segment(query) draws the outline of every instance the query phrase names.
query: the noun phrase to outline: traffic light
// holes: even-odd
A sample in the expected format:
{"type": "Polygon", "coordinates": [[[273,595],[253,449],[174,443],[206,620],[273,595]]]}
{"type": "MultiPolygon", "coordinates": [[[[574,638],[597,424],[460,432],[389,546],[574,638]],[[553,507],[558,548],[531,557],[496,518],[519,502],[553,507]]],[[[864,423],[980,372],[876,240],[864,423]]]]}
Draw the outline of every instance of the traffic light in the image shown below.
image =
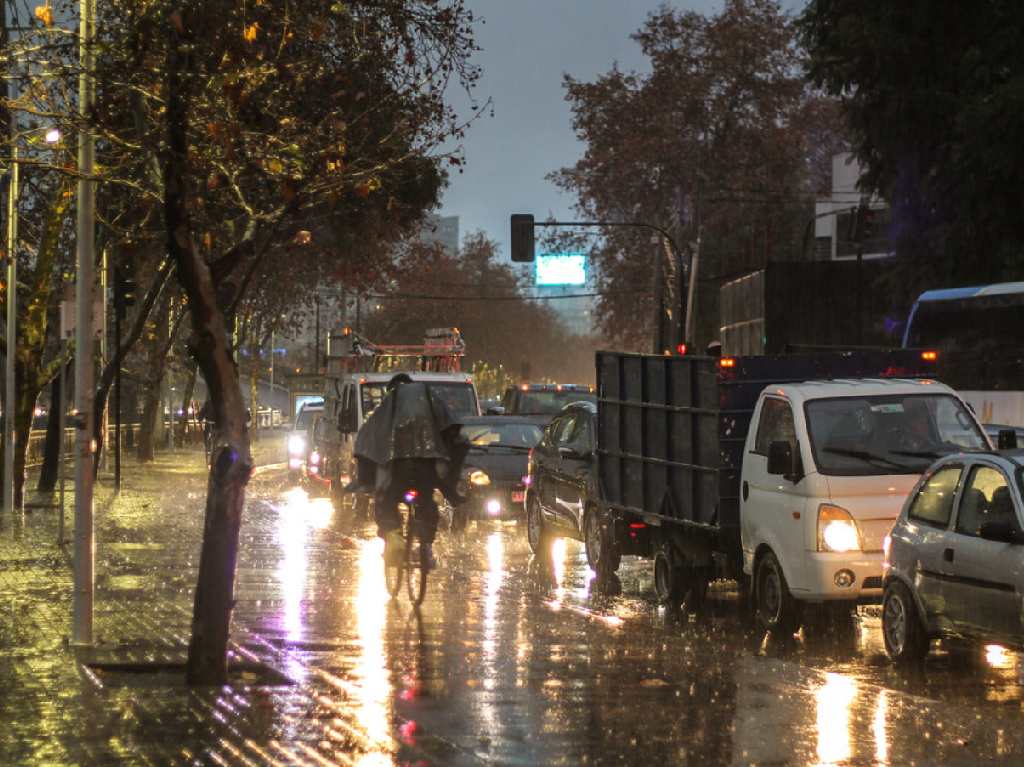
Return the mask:
{"type": "Polygon", "coordinates": [[[115,309],[122,319],[126,314],[128,309],[135,304],[137,296],[137,285],[129,267],[123,264],[115,267],[114,292],[114,299],[115,309]]]}
{"type": "Polygon", "coordinates": [[[535,246],[534,237],[534,216],[530,214],[511,214],[511,257],[513,262],[533,262],[535,246]]]}
{"type": "Polygon", "coordinates": [[[861,203],[854,212],[850,223],[849,240],[853,242],[862,242],[875,236],[878,212],[865,203],[861,203]]]}

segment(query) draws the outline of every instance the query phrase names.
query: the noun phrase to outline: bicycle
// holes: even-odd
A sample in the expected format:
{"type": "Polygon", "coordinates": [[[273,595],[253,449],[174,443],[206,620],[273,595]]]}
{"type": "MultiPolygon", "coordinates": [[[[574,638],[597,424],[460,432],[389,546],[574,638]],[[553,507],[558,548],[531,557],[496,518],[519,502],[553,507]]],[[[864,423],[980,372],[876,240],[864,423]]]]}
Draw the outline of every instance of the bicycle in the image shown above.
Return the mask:
{"type": "Polygon", "coordinates": [[[400,590],[404,576],[409,597],[413,604],[418,607],[422,604],[426,592],[428,576],[431,565],[428,548],[423,545],[420,533],[420,523],[416,515],[418,491],[410,488],[404,495],[405,504],[409,510],[406,520],[406,528],[404,532],[404,545],[402,556],[393,564],[385,563],[385,579],[388,592],[393,597],[397,597],[400,590]],[[413,538],[420,539],[417,558],[413,549],[413,538]],[[416,573],[417,569],[419,574],[417,579],[416,573]]]}

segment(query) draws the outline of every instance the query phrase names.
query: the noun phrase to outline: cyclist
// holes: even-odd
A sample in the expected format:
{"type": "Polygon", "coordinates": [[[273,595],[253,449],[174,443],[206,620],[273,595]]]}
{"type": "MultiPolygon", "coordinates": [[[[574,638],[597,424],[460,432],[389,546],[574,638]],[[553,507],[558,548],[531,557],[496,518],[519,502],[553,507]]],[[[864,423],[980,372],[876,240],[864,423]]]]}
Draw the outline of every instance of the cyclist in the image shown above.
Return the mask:
{"type": "Polygon", "coordinates": [[[435,488],[456,504],[462,501],[455,488],[468,447],[459,437],[459,425],[444,402],[433,394],[426,384],[414,381],[405,373],[398,373],[388,382],[386,396],[358,431],[354,452],[357,460],[356,480],[347,489],[351,491],[371,491],[375,493],[374,516],[379,535],[385,542],[384,557],[389,564],[402,556],[403,542],[398,504],[410,490],[415,490],[420,543],[426,550],[427,560],[432,562],[432,545],[437,529],[438,509],[433,497],[435,488]]]}

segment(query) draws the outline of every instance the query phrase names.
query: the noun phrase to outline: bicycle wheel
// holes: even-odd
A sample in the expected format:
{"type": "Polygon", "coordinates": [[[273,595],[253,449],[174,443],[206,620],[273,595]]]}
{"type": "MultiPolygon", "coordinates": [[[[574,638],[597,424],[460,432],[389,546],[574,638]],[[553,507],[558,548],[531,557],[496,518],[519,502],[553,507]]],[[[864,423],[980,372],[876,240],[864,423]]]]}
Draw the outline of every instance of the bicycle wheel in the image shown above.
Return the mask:
{"type": "Polygon", "coordinates": [[[389,563],[385,558],[385,579],[387,590],[391,597],[396,598],[400,590],[407,567],[409,555],[409,536],[406,536],[406,543],[401,557],[396,560],[394,564],[389,563]]]}
{"type": "Polygon", "coordinates": [[[415,607],[421,605],[425,596],[430,565],[427,551],[420,538],[418,521],[415,517],[415,507],[410,511],[406,542],[406,561],[407,585],[409,597],[415,607]],[[414,556],[413,543],[414,537],[419,541],[418,556],[414,556]]]}

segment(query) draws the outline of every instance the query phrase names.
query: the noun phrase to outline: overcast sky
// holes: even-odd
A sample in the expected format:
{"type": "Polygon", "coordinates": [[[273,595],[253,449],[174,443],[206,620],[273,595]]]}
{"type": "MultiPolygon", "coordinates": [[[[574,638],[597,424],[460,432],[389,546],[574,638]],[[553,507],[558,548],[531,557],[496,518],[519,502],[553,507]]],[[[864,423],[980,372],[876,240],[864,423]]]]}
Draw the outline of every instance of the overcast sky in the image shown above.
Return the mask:
{"type": "MultiPolygon", "coordinates": [[[[508,257],[510,212],[534,213],[538,217],[571,215],[572,197],[560,193],[545,177],[549,172],[574,163],[583,151],[572,130],[569,106],[564,99],[563,72],[583,80],[593,80],[617,62],[622,70],[645,70],[645,62],[636,43],[628,37],[663,0],[468,0],[468,5],[485,23],[477,23],[477,41],[483,50],[475,57],[484,74],[476,92],[482,102],[491,97],[495,115],[481,117],[471,128],[463,144],[467,163],[462,174],[454,173],[443,198],[442,215],[459,215],[462,234],[481,229],[501,244],[503,256],[508,257]]],[[[709,14],[721,10],[721,0],[690,0],[671,4],[709,14]]],[[[794,0],[786,7],[801,5],[794,0]]]]}

